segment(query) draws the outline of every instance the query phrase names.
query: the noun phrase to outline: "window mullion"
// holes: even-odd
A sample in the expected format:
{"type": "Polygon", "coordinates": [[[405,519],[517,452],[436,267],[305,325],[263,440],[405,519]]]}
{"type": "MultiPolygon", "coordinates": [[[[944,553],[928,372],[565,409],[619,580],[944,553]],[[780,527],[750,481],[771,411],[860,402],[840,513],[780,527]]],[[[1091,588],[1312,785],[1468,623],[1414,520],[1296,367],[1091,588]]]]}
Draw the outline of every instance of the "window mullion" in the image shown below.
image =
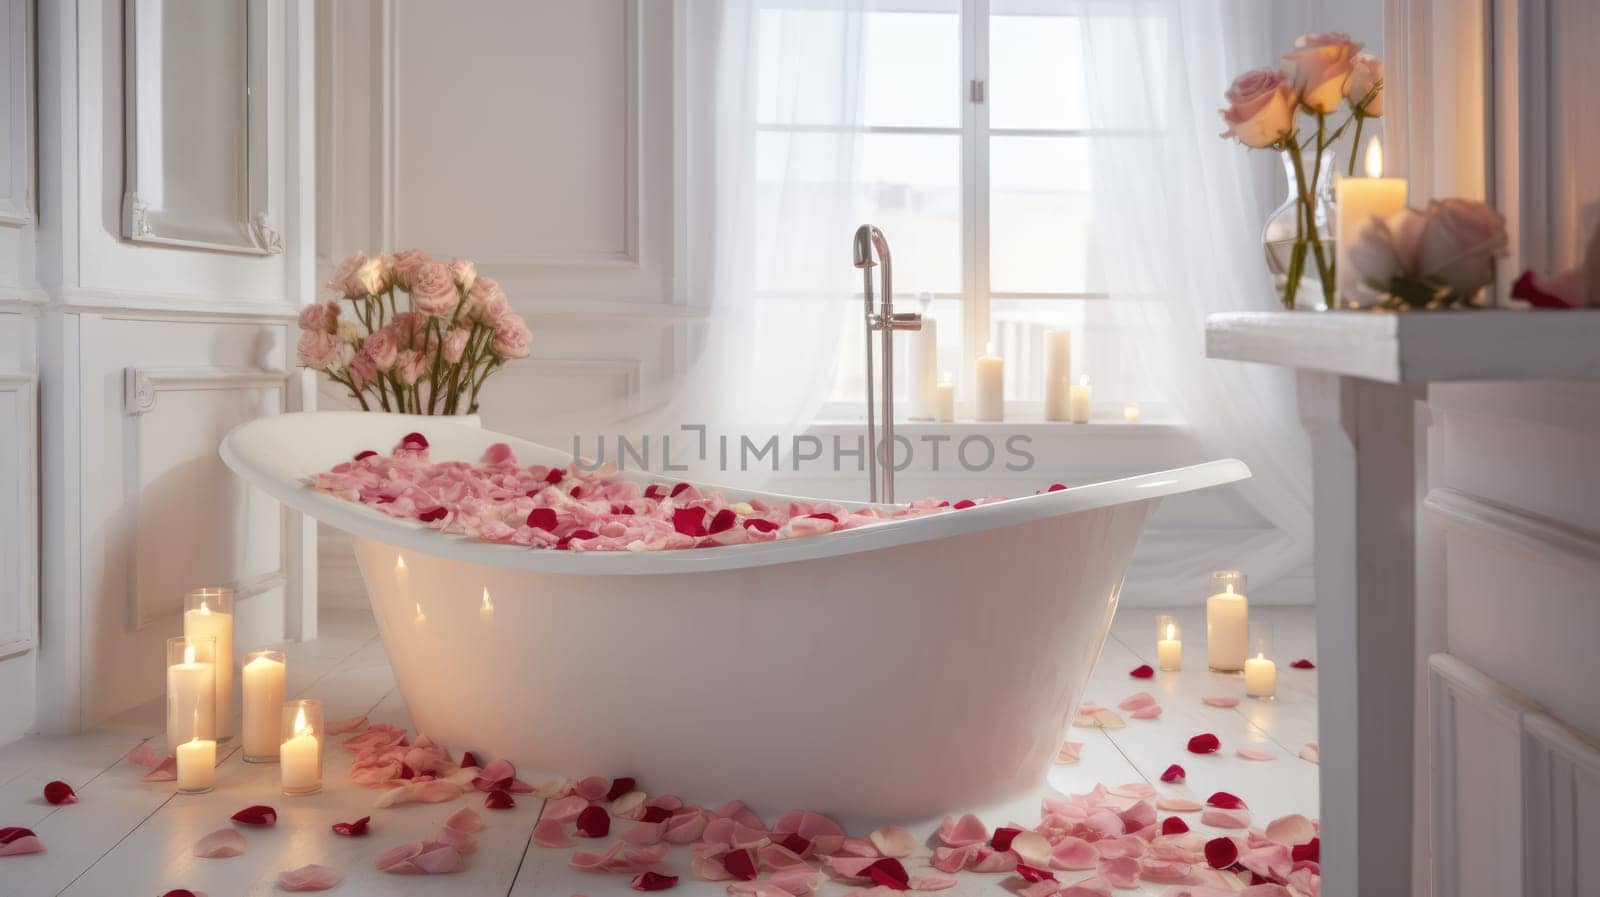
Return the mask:
{"type": "Polygon", "coordinates": [[[968,301],[964,305],[963,365],[960,379],[964,396],[975,396],[974,372],[977,357],[984,352],[989,334],[988,169],[988,106],[987,101],[989,0],[962,0],[963,62],[962,94],[963,106],[963,292],[968,301]],[[986,82],[981,101],[974,102],[970,88],[973,81],[986,82]]]}

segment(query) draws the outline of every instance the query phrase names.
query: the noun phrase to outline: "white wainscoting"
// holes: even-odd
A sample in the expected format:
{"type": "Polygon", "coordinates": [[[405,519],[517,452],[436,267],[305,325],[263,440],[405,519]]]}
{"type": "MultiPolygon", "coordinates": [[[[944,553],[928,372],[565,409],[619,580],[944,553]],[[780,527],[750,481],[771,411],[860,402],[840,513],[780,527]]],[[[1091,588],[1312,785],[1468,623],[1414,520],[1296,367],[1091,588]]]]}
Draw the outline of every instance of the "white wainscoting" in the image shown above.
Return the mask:
{"type": "Polygon", "coordinates": [[[0,226],[19,226],[31,223],[34,217],[33,187],[34,153],[32,130],[35,97],[32,43],[32,5],[30,0],[0,0],[0,226]]]}
{"type": "Polygon", "coordinates": [[[12,436],[0,442],[0,662],[32,651],[37,646],[38,620],[38,476],[36,452],[38,380],[32,372],[0,369],[0,427],[12,436]]]}
{"type": "Polygon", "coordinates": [[[1600,893],[1600,855],[1595,851],[1600,842],[1600,746],[1582,738],[1546,714],[1528,714],[1523,720],[1525,866],[1525,894],[1540,897],[1582,897],[1600,893]]]}

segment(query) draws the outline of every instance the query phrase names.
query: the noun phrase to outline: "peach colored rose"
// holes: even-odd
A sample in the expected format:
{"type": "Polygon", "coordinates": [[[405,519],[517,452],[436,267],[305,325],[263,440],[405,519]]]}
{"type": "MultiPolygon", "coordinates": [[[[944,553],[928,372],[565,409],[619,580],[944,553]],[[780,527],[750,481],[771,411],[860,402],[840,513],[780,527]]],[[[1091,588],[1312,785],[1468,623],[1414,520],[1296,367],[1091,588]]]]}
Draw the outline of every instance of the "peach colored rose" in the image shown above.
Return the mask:
{"type": "Polygon", "coordinates": [[[451,330],[445,335],[442,348],[445,360],[452,364],[460,363],[462,357],[470,335],[470,329],[456,328],[451,330]]]}
{"type": "Polygon", "coordinates": [[[1368,53],[1358,53],[1353,57],[1351,73],[1346,83],[1347,98],[1352,109],[1361,108],[1365,101],[1364,114],[1370,117],[1381,117],[1383,112],[1384,67],[1381,59],[1368,53]]]}
{"type": "Polygon", "coordinates": [[[375,380],[377,376],[377,371],[375,363],[369,354],[363,350],[355,355],[348,366],[348,371],[355,385],[358,390],[375,380]]]}
{"type": "Polygon", "coordinates": [[[494,320],[494,331],[492,347],[496,355],[503,359],[512,359],[528,356],[531,343],[531,332],[523,318],[515,313],[507,311],[494,320]]]}
{"type": "Polygon", "coordinates": [[[302,331],[297,347],[297,356],[303,365],[314,370],[336,373],[342,368],[343,352],[343,345],[334,334],[321,331],[302,331]]]}
{"type": "Polygon", "coordinates": [[[1288,67],[1291,82],[1298,93],[1302,104],[1309,110],[1326,114],[1336,111],[1346,92],[1345,86],[1352,70],[1352,61],[1363,45],[1350,40],[1348,33],[1307,33],[1296,40],[1294,49],[1283,57],[1288,67]]]}
{"type": "Polygon", "coordinates": [[[477,271],[474,263],[470,261],[456,258],[449,261],[449,267],[457,285],[464,290],[469,290],[473,287],[477,277],[477,271]]]}
{"type": "Polygon", "coordinates": [[[334,303],[323,303],[319,302],[304,307],[299,315],[298,322],[300,330],[330,332],[336,328],[341,307],[334,303]]]}
{"type": "Polygon", "coordinates": [[[447,265],[436,262],[428,262],[421,266],[412,280],[411,298],[413,307],[424,314],[439,315],[447,313],[457,305],[459,296],[455,279],[447,265]]]}
{"type": "Polygon", "coordinates": [[[1294,128],[1294,99],[1285,73],[1272,69],[1258,69],[1237,77],[1225,96],[1230,107],[1219,111],[1227,128],[1221,136],[1225,138],[1233,137],[1248,146],[1258,148],[1268,147],[1292,133],[1294,128]]]}
{"type": "Polygon", "coordinates": [[[342,260],[327,284],[328,288],[338,293],[345,298],[358,298],[365,294],[359,281],[354,277],[367,262],[367,257],[362,253],[356,252],[342,260]],[[357,292],[351,292],[352,285],[357,292]]]}
{"type": "Polygon", "coordinates": [[[400,343],[399,336],[396,330],[396,325],[392,324],[379,329],[368,336],[363,345],[363,352],[370,357],[378,371],[388,372],[395,365],[400,343]]]}
{"type": "Polygon", "coordinates": [[[384,291],[389,285],[392,274],[388,259],[381,254],[370,258],[353,273],[351,287],[358,287],[362,292],[354,295],[375,295],[384,291]]]}
{"type": "Polygon", "coordinates": [[[402,348],[421,348],[425,341],[427,316],[417,312],[408,311],[397,314],[392,322],[397,338],[397,347],[402,348]]]}
{"type": "Polygon", "coordinates": [[[401,381],[408,385],[415,385],[426,368],[429,360],[427,356],[413,350],[407,349],[399,352],[396,365],[394,370],[401,381]]]}
{"type": "Polygon", "coordinates": [[[416,249],[410,249],[395,253],[391,264],[392,274],[395,283],[402,289],[409,291],[415,276],[419,269],[429,261],[428,257],[423,251],[416,249]]]}
{"type": "Polygon", "coordinates": [[[360,330],[355,321],[347,320],[339,320],[334,334],[343,342],[352,345],[358,345],[361,341],[360,330]]]}
{"type": "Polygon", "coordinates": [[[1460,297],[1471,297],[1494,278],[1493,257],[1505,253],[1508,243],[1504,217],[1482,202],[1462,199],[1432,201],[1426,211],[1427,225],[1423,230],[1418,250],[1417,273],[1424,279],[1447,286],[1460,297]]]}

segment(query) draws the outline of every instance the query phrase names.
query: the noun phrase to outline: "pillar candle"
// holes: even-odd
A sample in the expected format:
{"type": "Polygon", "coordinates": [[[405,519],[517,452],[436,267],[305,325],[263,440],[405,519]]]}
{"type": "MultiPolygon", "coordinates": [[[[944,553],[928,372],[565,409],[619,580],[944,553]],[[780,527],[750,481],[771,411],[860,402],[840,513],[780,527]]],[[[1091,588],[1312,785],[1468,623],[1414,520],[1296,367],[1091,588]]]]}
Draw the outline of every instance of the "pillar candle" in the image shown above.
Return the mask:
{"type": "Polygon", "coordinates": [[[214,657],[201,657],[202,660],[211,660],[215,665],[215,689],[214,740],[225,741],[233,736],[232,701],[233,677],[232,651],[234,618],[232,614],[211,605],[204,596],[199,596],[199,607],[186,611],[184,617],[184,635],[194,638],[215,638],[214,657]]]}
{"type": "Polygon", "coordinates": [[[196,737],[212,739],[215,729],[215,668],[213,664],[196,660],[197,653],[195,644],[191,643],[183,647],[182,662],[169,665],[167,669],[167,723],[166,742],[168,751],[175,751],[177,746],[196,737]]]}
{"type": "Polygon", "coordinates": [[[977,358],[976,375],[976,419],[980,421],[1002,421],[1004,417],[1004,362],[1002,358],[993,354],[992,344],[988,354],[977,358]]]}
{"type": "Polygon", "coordinates": [[[1367,178],[1348,177],[1339,179],[1336,184],[1337,201],[1336,292],[1341,307],[1371,305],[1370,294],[1365,300],[1360,292],[1361,276],[1351,260],[1350,251],[1361,233],[1375,219],[1388,219],[1406,206],[1408,186],[1404,178],[1382,178],[1382,151],[1377,136],[1368,142],[1365,163],[1367,178]]]}
{"type": "Polygon", "coordinates": [[[298,706],[290,735],[281,743],[279,751],[282,789],[286,794],[305,794],[314,792],[321,789],[321,742],[306,715],[304,706],[298,706]]]}
{"type": "Polygon", "coordinates": [[[1087,423],[1090,418],[1090,410],[1092,395],[1092,389],[1087,375],[1082,375],[1078,384],[1070,386],[1069,401],[1070,420],[1074,423],[1087,423]]]}
{"type": "Polygon", "coordinates": [[[243,717],[242,732],[244,758],[250,762],[269,762],[277,759],[279,751],[281,716],[285,693],[286,665],[281,652],[258,651],[253,653],[242,668],[243,717]]]}
{"type": "Polygon", "coordinates": [[[909,419],[922,420],[934,419],[936,411],[937,321],[925,316],[922,321],[920,330],[907,332],[910,346],[908,375],[909,419]]]}
{"type": "Polygon", "coordinates": [[[1207,600],[1207,650],[1209,668],[1220,671],[1237,671],[1243,668],[1247,646],[1248,601],[1245,593],[1233,591],[1234,587],[1230,582],[1223,591],[1210,595],[1207,600]]]}
{"type": "Polygon", "coordinates": [[[1068,382],[1070,375],[1070,331],[1066,329],[1048,330],[1044,333],[1045,367],[1044,418],[1050,421],[1063,421],[1069,419],[1068,382]]]}
{"type": "Polygon", "coordinates": [[[936,420],[944,422],[955,421],[955,387],[948,373],[935,387],[934,416],[936,420]]]}
{"type": "Polygon", "coordinates": [[[1258,697],[1273,697],[1275,693],[1275,662],[1260,655],[1247,659],[1244,663],[1245,687],[1247,696],[1258,697]]]}
{"type": "Polygon", "coordinates": [[[1135,423],[1139,421],[1141,417],[1141,409],[1137,402],[1127,402],[1124,406],[1124,420],[1128,423],[1135,423]]]}
{"type": "Polygon", "coordinates": [[[1159,633],[1158,646],[1158,668],[1164,671],[1174,671],[1181,670],[1182,644],[1179,638],[1176,623],[1168,621],[1165,625],[1164,631],[1159,633]]]}
{"type": "Polygon", "coordinates": [[[196,737],[178,745],[176,751],[176,770],[178,790],[183,793],[198,793],[210,791],[214,785],[216,758],[216,741],[196,737]]]}

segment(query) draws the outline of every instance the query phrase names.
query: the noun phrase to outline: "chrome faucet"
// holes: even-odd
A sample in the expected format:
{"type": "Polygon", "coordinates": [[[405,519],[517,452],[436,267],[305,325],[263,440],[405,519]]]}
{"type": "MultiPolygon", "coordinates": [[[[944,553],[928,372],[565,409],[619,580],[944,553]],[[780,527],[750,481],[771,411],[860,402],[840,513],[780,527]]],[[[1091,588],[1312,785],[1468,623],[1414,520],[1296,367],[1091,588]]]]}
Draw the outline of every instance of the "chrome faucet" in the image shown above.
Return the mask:
{"type": "Polygon", "coordinates": [[[916,331],[921,329],[922,315],[915,313],[894,313],[893,306],[891,253],[885,236],[877,226],[863,224],[855,232],[853,242],[853,264],[863,271],[866,342],[866,380],[867,434],[871,460],[869,468],[869,500],[879,502],[880,482],[883,502],[894,502],[894,451],[893,332],[897,330],[916,331]],[[883,441],[877,440],[874,411],[873,331],[882,332],[882,393],[883,441]],[[881,266],[881,305],[876,313],[873,307],[873,286],[871,268],[881,266]],[[878,261],[872,258],[875,249],[878,261]]]}

